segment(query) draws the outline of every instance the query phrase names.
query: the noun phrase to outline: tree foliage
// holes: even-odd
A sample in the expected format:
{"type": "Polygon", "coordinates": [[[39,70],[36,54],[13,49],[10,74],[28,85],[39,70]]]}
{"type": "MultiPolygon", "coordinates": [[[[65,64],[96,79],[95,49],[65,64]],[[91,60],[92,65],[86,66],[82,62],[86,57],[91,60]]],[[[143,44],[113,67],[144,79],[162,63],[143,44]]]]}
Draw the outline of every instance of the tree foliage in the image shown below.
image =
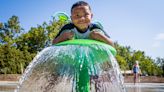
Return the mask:
{"type": "Polygon", "coordinates": [[[44,23],[41,25],[36,26],[38,27],[31,27],[31,28],[27,33],[23,34],[22,34],[24,30],[20,26],[19,22],[19,18],[16,16],[12,16],[7,23],[0,23],[0,73],[2,74],[6,74],[6,73],[10,74],[10,73],[14,74],[17,73],[21,73],[24,68],[29,64],[36,54],[44,48],[51,45],[51,42],[58,32],[58,31],[65,23],[66,22],[60,21],[50,21],[50,24],[44,23]]]}
{"type": "Polygon", "coordinates": [[[27,52],[22,50],[20,50],[17,48],[17,44],[16,43],[19,38],[18,38],[21,33],[22,30],[23,32],[23,30],[20,26],[18,17],[16,16],[12,16],[8,21],[7,23],[0,23],[0,45],[1,43],[0,48],[0,73],[21,73],[21,67],[25,67],[29,64],[26,62],[30,62],[34,56],[34,54],[32,53],[27,52]]]}

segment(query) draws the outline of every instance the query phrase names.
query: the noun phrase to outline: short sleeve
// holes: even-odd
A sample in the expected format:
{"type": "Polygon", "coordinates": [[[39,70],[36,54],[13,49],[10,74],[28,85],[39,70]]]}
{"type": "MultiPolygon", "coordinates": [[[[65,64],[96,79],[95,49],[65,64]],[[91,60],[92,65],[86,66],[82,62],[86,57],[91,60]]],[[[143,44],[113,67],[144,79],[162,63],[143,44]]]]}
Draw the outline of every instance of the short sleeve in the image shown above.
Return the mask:
{"type": "Polygon", "coordinates": [[[93,24],[90,26],[90,30],[93,31],[97,31],[105,35],[110,38],[110,36],[104,31],[103,27],[97,24],[93,24]]]}
{"type": "Polygon", "coordinates": [[[102,33],[100,34],[106,34],[102,31],[104,30],[98,29],[94,28],[96,29],[91,30],[94,31],[102,33]]]}
{"type": "Polygon", "coordinates": [[[67,31],[67,32],[71,31],[72,28],[74,28],[74,25],[71,23],[64,25],[59,32],[55,38],[56,38],[62,34],[62,33],[67,31]]]}

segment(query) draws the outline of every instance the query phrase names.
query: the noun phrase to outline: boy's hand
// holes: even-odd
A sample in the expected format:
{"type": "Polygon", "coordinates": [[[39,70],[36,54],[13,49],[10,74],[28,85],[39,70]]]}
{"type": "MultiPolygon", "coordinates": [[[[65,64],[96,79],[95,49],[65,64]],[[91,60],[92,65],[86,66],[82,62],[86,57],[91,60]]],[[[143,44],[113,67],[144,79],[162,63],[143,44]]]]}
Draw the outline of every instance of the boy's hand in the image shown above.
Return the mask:
{"type": "Polygon", "coordinates": [[[102,35],[100,32],[96,31],[92,31],[89,36],[89,37],[93,39],[97,38],[97,36],[102,35]]]}
{"type": "Polygon", "coordinates": [[[73,39],[74,35],[74,33],[72,32],[64,32],[62,35],[62,36],[65,40],[69,40],[73,39]]]}
{"type": "Polygon", "coordinates": [[[98,31],[92,31],[89,36],[91,39],[97,40],[108,44],[114,47],[113,41],[109,38],[100,32],[98,31]]]}

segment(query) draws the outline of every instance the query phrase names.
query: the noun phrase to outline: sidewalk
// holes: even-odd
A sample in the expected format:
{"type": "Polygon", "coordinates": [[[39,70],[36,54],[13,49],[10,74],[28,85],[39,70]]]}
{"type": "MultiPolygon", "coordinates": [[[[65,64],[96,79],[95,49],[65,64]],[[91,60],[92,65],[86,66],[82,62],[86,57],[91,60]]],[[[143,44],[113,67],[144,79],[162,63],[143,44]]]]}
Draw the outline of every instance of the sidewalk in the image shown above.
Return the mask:
{"type": "Polygon", "coordinates": [[[127,87],[135,87],[148,88],[146,87],[150,88],[154,87],[153,88],[155,87],[164,88],[164,83],[136,83],[134,86],[134,83],[124,83],[124,86],[127,87]]]}
{"type": "Polygon", "coordinates": [[[164,83],[136,83],[136,85],[133,84],[135,83],[125,83],[124,85],[126,92],[164,92],[163,88],[164,90],[164,83]]]}
{"type": "Polygon", "coordinates": [[[15,86],[20,82],[17,81],[0,81],[0,86],[15,86]]]}
{"type": "MultiPolygon", "coordinates": [[[[143,87],[154,87],[158,86],[159,87],[163,87],[164,89],[164,83],[136,83],[135,85],[132,83],[124,83],[124,86],[129,87],[137,87],[135,86],[143,87]]],[[[20,82],[17,81],[0,81],[0,86],[15,86],[20,82]]]]}
{"type": "MultiPolygon", "coordinates": [[[[164,90],[164,83],[136,83],[136,85],[135,85],[132,83],[124,83],[125,90],[128,92],[164,92],[163,88],[164,90]],[[141,91],[138,91],[139,90],[141,91]]],[[[18,81],[0,81],[0,92],[14,92],[14,90],[16,87],[18,83],[18,81]]]]}

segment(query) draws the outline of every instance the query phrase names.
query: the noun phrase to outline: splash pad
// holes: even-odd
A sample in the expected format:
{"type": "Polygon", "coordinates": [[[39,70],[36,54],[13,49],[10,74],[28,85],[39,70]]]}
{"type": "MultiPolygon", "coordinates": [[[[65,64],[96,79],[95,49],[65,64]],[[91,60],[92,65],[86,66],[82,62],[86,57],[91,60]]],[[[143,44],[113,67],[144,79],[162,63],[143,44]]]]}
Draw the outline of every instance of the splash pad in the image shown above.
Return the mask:
{"type": "Polygon", "coordinates": [[[125,92],[124,89],[123,84],[122,86],[123,81],[118,64],[114,57],[115,54],[116,56],[116,50],[112,47],[104,43],[92,40],[77,39],[75,40],[71,40],[63,42],[60,43],[50,47],[48,47],[41,51],[28,66],[25,72],[20,80],[17,90],[14,92],[125,92]]]}

